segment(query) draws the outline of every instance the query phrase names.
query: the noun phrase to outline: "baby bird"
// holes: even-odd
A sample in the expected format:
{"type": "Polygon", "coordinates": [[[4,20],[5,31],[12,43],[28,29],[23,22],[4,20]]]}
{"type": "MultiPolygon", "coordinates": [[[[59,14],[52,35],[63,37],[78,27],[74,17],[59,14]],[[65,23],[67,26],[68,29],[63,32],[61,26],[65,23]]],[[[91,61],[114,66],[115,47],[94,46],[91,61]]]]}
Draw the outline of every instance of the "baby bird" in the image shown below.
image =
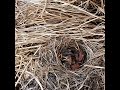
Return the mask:
{"type": "Polygon", "coordinates": [[[61,61],[64,66],[71,70],[74,70],[79,69],[82,63],[83,57],[84,59],[84,55],[82,51],[83,50],[79,50],[79,51],[74,48],[65,48],[62,53],[63,55],[62,54],[63,57],[61,61]]]}
{"type": "Polygon", "coordinates": [[[77,62],[76,64],[74,64],[70,66],[71,70],[75,70],[80,68],[80,66],[77,62]]]}

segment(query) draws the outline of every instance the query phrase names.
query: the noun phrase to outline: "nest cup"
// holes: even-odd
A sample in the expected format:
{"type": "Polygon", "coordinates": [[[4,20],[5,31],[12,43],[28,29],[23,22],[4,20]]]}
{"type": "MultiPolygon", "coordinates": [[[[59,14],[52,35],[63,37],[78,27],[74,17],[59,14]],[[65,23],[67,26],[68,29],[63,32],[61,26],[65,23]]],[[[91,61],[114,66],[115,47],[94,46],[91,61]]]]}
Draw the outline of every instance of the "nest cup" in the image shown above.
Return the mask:
{"type": "MultiPolygon", "coordinates": [[[[89,61],[90,55],[89,50],[85,44],[80,40],[79,41],[71,39],[69,43],[67,41],[67,45],[66,43],[62,44],[61,45],[59,50],[58,48],[58,57],[60,61],[62,66],[68,70],[70,70],[75,71],[80,69],[80,68],[84,66],[84,65],[87,61],[88,59],[89,61]]],[[[68,41],[70,40],[65,40],[68,41]]]]}

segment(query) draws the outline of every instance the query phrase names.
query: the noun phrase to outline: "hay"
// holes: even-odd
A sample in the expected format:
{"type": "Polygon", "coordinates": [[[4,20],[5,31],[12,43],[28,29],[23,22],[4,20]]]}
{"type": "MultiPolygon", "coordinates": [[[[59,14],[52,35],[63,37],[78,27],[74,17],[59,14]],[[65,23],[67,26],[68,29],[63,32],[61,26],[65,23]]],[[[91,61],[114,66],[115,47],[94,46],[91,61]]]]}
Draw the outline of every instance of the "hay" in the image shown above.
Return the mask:
{"type": "Polygon", "coordinates": [[[104,0],[34,0],[39,2],[24,0],[16,0],[15,7],[15,80],[15,84],[16,90],[105,90],[105,60],[104,56],[105,52],[104,46],[105,42],[105,21],[104,0]],[[81,45],[85,50],[87,54],[87,60],[83,67],[76,71],[72,71],[67,69],[63,67],[58,57],[58,53],[59,49],[65,45],[69,45],[72,40],[74,40],[76,46],[81,45]]]}

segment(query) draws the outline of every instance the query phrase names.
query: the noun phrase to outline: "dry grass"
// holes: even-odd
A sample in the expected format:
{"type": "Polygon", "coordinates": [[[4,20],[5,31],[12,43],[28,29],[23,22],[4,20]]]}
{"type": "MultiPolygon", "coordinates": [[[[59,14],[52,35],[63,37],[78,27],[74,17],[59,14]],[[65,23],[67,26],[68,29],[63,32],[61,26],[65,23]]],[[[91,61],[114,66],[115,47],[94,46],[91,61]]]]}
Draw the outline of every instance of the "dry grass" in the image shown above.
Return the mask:
{"type": "Polygon", "coordinates": [[[21,0],[16,0],[15,7],[15,23],[16,21],[15,28],[15,80],[16,80],[15,84],[16,90],[105,90],[105,60],[104,56],[105,52],[104,48],[105,40],[105,21],[104,0],[39,0],[39,3],[31,3],[21,0]],[[75,40],[75,45],[83,44],[82,45],[85,49],[87,53],[87,61],[84,66],[77,71],[72,71],[68,70],[62,66],[57,54],[59,48],[64,45],[69,45],[71,40],[75,40]]]}

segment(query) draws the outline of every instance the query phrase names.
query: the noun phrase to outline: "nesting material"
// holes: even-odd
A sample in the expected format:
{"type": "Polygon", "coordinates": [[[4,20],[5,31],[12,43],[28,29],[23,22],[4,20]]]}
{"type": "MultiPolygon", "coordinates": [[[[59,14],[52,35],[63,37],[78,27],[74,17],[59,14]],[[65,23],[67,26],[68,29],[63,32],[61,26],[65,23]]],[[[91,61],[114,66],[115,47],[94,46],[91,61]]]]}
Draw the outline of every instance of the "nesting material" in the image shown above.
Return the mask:
{"type": "Polygon", "coordinates": [[[104,9],[105,5],[104,0],[35,0],[35,2],[32,0],[16,0],[15,5],[15,86],[16,90],[105,90],[105,59],[104,57],[105,53],[105,11],[104,9]]]}

